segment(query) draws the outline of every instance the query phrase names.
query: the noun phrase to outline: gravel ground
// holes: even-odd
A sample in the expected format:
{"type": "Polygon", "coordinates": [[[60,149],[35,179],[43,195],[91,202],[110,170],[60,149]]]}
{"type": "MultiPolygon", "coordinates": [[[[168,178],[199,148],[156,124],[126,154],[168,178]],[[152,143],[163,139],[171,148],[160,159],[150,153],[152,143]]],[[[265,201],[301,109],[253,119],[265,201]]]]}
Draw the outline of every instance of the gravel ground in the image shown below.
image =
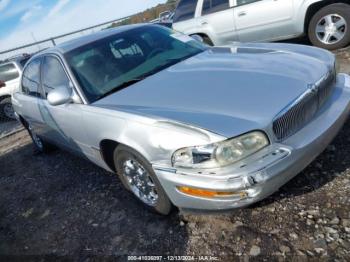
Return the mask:
{"type": "MultiPolygon", "coordinates": [[[[211,255],[223,260],[271,260],[336,260],[341,261],[350,260],[350,122],[349,120],[333,143],[305,170],[269,198],[251,207],[222,214],[180,214],[175,210],[169,217],[162,217],[147,211],[125,191],[115,175],[106,172],[87,161],[57,149],[48,155],[33,155],[33,147],[26,132],[22,131],[16,134],[0,140],[0,260],[14,259],[13,254],[21,261],[38,260],[38,256],[63,257],[87,262],[90,258],[118,258],[126,261],[126,255],[211,255]]],[[[350,73],[350,50],[342,50],[337,52],[342,64],[342,71],[350,73]]]]}
{"type": "Polygon", "coordinates": [[[5,136],[22,128],[22,126],[18,123],[20,122],[14,121],[5,121],[0,118],[0,139],[5,136]]]}

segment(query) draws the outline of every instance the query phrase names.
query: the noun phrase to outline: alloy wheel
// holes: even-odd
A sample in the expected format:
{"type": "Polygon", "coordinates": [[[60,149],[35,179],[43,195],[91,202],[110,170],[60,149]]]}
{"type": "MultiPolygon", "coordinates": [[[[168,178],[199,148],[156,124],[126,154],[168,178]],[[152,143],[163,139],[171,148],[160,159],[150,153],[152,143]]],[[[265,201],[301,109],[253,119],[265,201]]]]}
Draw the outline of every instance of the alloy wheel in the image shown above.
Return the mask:
{"type": "Polygon", "coordinates": [[[331,44],[335,44],[342,40],[345,36],[348,29],[347,27],[348,27],[346,20],[341,16],[337,14],[329,14],[329,15],[322,17],[317,24],[316,29],[316,35],[319,41],[323,43],[324,44],[330,45],[331,44]]]}
{"type": "Polygon", "coordinates": [[[41,150],[43,150],[44,146],[42,141],[36,134],[33,130],[32,126],[29,123],[28,128],[28,129],[33,141],[37,147],[41,150]]]}
{"type": "Polygon", "coordinates": [[[7,103],[6,103],[3,108],[3,112],[6,117],[10,119],[15,119],[15,113],[13,108],[11,104],[7,103]]]}
{"type": "Polygon", "coordinates": [[[158,194],[156,188],[156,186],[151,177],[145,168],[137,161],[133,159],[126,159],[123,164],[123,174],[131,190],[141,201],[150,206],[156,206],[158,199],[158,194]]]}

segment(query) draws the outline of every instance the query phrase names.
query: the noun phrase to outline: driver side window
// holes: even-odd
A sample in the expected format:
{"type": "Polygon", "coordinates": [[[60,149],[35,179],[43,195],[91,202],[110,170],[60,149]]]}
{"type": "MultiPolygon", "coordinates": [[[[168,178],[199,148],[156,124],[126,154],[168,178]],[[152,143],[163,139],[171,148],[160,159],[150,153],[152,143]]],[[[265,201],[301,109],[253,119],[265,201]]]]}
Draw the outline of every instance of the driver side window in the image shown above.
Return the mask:
{"type": "Polygon", "coordinates": [[[46,96],[51,91],[58,87],[62,86],[69,87],[70,85],[70,81],[64,69],[58,59],[54,57],[50,56],[46,56],[44,59],[42,67],[42,83],[46,96]]]}

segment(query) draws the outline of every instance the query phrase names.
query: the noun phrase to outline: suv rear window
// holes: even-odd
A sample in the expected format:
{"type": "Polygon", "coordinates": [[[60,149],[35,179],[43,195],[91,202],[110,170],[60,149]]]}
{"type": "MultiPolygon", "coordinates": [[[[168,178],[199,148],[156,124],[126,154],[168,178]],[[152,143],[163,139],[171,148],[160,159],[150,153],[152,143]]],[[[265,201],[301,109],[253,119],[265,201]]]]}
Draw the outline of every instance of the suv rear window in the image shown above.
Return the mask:
{"type": "Polygon", "coordinates": [[[19,73],[15,65],[10,63],[11,64],[0,65],[0,80],[4,82],[10,81],[15,79],[19,77],[19,73]]]}
{"type": "Polygon", "coordinates": [[[191,19],[194,17],[197,4],[197,0],[181,0],[178,5],[176,9],[173,21],[174,23],[186,20],[191,19]]]}

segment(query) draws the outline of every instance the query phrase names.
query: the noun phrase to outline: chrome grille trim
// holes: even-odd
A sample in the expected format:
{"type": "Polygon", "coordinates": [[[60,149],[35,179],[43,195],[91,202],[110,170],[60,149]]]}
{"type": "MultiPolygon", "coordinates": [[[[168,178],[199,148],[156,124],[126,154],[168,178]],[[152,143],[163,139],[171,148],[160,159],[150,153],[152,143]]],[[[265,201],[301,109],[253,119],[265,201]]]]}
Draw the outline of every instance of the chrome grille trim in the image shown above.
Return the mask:
{"type": "Polygon", "coordinates": [[[273,125],[273,131],[278,141],[281,141],[291,136],[297,132],[302,128],[316,115],[319,110],[327,100],[331,94],[335,85],[336,77],[335,71],[330,71],[316,83],[308,88],[308,90],[301,95],[293,102],[284,109],[274,118],[273,125]]]}

